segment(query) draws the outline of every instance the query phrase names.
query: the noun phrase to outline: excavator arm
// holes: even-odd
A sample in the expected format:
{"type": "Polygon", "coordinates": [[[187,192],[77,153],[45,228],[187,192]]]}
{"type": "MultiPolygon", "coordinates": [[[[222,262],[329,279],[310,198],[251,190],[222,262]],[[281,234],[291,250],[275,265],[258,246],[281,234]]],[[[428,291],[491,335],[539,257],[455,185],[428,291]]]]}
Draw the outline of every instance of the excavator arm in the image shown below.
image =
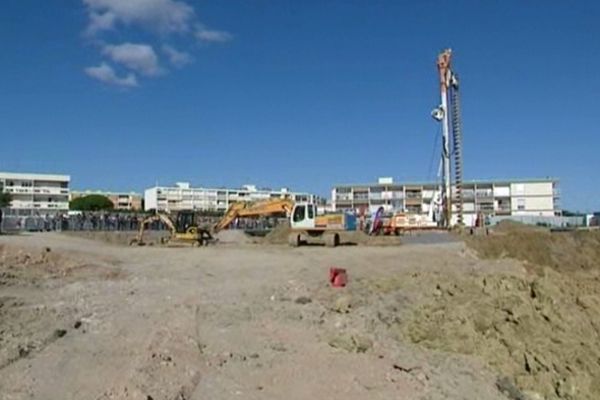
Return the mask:
{"type": "Polygon", "coordinates": [[[255,202],[240,202],[232,204],[226,212],[222,219],[218,223],[214,225],[213,230],[215,233],[226,228],[238,217],[253,217],[266,216],[276,214],[290,214],[294,206],[294,201],[287,199],[271,199],[255,202]]]}
{"type": "Polygon", "coordinates": [[[148,224],[153,222],[160,221],[164,223],[167,227],[170,233],[171,237],[174,237],[176,233],[176,228],[173,222],[167,215],[161,214],[157,214],[144,218],[140,224],[138,233],[136,237],[132,243],[143,244],[143,236],[148,224]]]}

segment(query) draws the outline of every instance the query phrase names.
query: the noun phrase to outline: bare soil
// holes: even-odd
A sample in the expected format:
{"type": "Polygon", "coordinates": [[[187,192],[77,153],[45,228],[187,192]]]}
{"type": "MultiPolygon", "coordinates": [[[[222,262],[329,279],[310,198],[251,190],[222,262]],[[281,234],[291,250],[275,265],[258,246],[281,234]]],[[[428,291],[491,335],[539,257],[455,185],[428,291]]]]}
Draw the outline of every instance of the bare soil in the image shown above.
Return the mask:
{"type": "MultiPolygon", "coordinates": [[[[326,398],[331,399],[594,399],[599,397],[599,331],[598,270],[588,258],[586,268],[541,266],[512,252],[512,244],[487,244],[491,240],[511,240],[499,234],[474,241],[436,244],[388,246],[372,245],[291,248],[264,240],[259,243],[222,243],[202,248],[126,247],[121,240],[42,233],[24,236],[0,236],[0,399],[229,399],[233,398],[280,399],[326,398]],[[330,266],[347,269],[350,280],[345,288],[332,288],[327,280],[330,266]],[[498,253],[485,246],[502,246],[498,253]]],[[[564,239],[589,257],[594,257],[591,238],[564,239]]]]}

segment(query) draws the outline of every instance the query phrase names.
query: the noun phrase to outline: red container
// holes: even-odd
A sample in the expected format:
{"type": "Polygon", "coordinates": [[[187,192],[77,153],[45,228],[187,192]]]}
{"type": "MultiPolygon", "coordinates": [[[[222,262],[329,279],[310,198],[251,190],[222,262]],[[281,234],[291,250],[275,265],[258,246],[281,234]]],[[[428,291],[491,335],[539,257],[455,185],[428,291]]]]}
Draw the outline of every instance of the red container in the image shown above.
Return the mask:
{"type": "Polygon", "coordinates": [[[329,280],[332,286],[335,287],[345,287],[347,283],[347,274],[346,270],[341,268],[331,267],[329,271],[329,280]]]}

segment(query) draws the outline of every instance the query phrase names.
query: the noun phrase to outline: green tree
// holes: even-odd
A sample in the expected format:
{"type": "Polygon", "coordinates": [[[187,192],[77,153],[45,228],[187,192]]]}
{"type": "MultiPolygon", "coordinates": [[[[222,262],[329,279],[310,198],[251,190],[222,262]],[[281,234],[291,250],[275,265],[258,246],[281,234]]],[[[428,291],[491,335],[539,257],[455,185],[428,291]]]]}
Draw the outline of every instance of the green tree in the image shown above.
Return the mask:
{"type": "Polygon", "coordinates": [[[95,194],[91,194],[77,198],[73,200],[69,203],[69,207],[71,210],[88,211],[112,210],[114,206],[112,202],[108,197],[101,195],[95,194]]]}
{"type": "Polygon", "coordinates": [[[11,200],[12,202],[12,197],[10,193],[0,193],[0,208],[4,208],[10,206],[11,200]]]}

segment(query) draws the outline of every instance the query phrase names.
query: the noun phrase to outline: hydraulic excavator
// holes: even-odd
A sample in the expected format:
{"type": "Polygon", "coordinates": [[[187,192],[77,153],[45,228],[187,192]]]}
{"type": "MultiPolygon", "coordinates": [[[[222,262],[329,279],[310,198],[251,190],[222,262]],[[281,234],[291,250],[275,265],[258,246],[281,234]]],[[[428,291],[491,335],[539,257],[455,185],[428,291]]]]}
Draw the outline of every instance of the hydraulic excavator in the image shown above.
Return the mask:
{"type": "Polygon", "coordinates": [[[245,217],[256,217],[278,215],[287,216],[291,213],[295,203],[289,199],[270,199],[254,202],[238,202],[231,205],[222,218],[213,228],[213,232],[216,233],[229,227],[231,223],[235,221],[236,218],[245,217]]]}
{"type": "Polygon", "coordinates": [[[163,243],[176,242],[186,242],[196,246],[206,245],[215,240],[212,235],[222,230],[227,229],[236,218],[270,216],[280,215],[288,218],[290,223],[289,245],[296,247],[310,239],[321,238],[327,246],[334,247],[340,243],[340,232],[356,229],[356,217],[346,213],[335,214],[317,215],[317,205],[312,203],[297,203],[289,199],[269,199],[255,202],[239,202],[232,204],[221,219],[210,229],[200,227],[197,220],[197,214],[193,211],[180,211],[173,217],[167,214],[156,214],[146,218],[142,222],[137,237],[130,242],[131,245],[144,245],[143,236],[150,223],[160,221],[166,225],[171,235],[163,241],[163,243]]]}
{"type": "Polygon", "coordinates": [[[288,199],[270,199],[256,202],[236,203],[230,206],[225,215],[213,228],[213,232],[217,232],[228,227],[237,217],[251,217],[268,216],[280,214],[289,217],[290,231],[287,243],[296,248],[309,240],[321,239],[327,246],[334,247],[340,244],[340,232],[356,229],[356,217],[345,213],[317,215],[317,205],[309,202],[296,203],[288,199]]]}
{"type": "Polygon", "coordinates": [[[161,239],[161,243],[165,244],[178,242],[190,244],[195,247],[206,245],[214,240],[209,230],[205,228],[200,227],[198,221],[196,212],[189,210],[184,210],[176,213],[173,217],[167,214],[157,213],[146,218],[140,223],[140,227],[137,236],[130,241],[130,245],[144,245],[144,232],[148,229],[148,225],[155,222],[161,222],[166,226],[170,233],[169,237],[161,239]]]}

